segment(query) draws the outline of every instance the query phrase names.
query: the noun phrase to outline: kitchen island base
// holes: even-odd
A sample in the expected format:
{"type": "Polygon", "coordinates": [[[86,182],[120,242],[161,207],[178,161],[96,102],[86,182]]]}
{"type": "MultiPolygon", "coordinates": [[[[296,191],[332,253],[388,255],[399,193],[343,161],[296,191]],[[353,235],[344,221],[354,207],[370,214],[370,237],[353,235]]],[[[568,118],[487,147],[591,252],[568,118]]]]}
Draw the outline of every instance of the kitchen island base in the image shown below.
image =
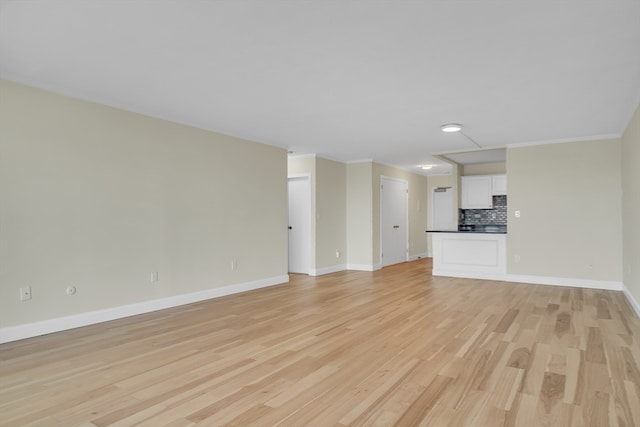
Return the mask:
{"type": "Polygon", "coordinates": [[[436,232],[432,234],[433,250],[433,276],[441,276],[471,278],[499,280],[506,280],[506,234],[500,233],[484,233],[436,232]]]}

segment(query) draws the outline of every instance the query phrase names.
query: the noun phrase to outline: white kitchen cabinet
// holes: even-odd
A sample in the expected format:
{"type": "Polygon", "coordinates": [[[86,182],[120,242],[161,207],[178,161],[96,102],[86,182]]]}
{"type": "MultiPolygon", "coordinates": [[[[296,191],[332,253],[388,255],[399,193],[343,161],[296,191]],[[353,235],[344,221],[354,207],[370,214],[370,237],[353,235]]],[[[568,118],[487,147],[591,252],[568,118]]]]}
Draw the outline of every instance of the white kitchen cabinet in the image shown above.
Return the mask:
{"type": "Polygon", "coordinates": [[[493,207],[492,194],[492,175],[480,175],[478,176],[465,176],[461,177],[461,185],[462,189],[461,194],[461,209],[490,209],[493,207]]]}
{"type": "Polygon", "coordinates": [[[507,195],[507,177],[504,173],[503,175],[492,175],[492,195],[507,195]]]}

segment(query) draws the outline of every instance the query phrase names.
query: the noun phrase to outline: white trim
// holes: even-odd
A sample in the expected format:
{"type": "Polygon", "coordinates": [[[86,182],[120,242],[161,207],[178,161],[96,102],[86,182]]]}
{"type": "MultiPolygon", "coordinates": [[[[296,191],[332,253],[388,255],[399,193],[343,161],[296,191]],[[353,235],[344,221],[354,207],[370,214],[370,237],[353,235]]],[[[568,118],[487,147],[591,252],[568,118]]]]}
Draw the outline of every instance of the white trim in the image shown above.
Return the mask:
{"type": "MultiPolygon", "coordinates": [[[[139,115],[158,120],[164,121],[210,132],[220,135],[228,136],[233,138],[247,141],[246,136],[237,135],[228,129],[218,128],[214,129],[207,123],[202,123],[198,120],[194,121],[186,120],[183,118],[178,119],[157,111],[152,111],[148,108],[142,108],[110,98],[84,92],[80,93],[68,87],[64,87],[38,82],[31,79],[27,79],[5,72],[0,69],[0,78],[10,82],[47,92],[54,95],[66,97],[75,100],[94,104],[101,107],[106,107],[139,115]]],[[[284,151],[285,149],[267,141],[253,139],[252,142],[270,145],[276,148],[280,148],[284,151]]]]}
{"type": "Polygon", "coordinates": [[[417,165],[407,166],[402,166],[375,160],[372,161],[372,162],[383,166],[390,167],[395,169],[404,171],[412,174],[424,177],[430,176],[451,175],[452,173],[452,169],[450,164],[435,164],[433,169],[424,170],[417,168],[417,165]],[[450,170],[439,171],[435,171],[434,168],[441,168],[439,169],[445,168],[450,170]],[[434,172],[442,172],[440,173],[432,173],[434,172]]]}
{"type": "Polygon", "coordinates": [[[427,251],[426,253],[422,253],[416,254],[409,256],[409,261],[414,261],[423,258],[428,258],[430,257],[427,251]]]}
{"type": "Polygon", "coordinates": [[[347,264],[346,268],[348,269],[346,270],[366,271],[375,271],[374,267],[373,265],[363,264],[347,264]]]}
{"type": "Polygon", "coordinates": [[[75,328],[132,316],[211,299],[289,282],[289,275],[282,275],[249,282],[241,283],[185,294],[99,310],[20,325],[0,328],[0,343],[4,343],[75,328]]]}
{"type": "Polygon", "coordinates": [[[622,282],[616,281],[608,281],[587,279],[538,276],[521,275],[507,274],[505,280],[512,282],[537,284],[557,286],[576,287],[592,289],[599,289],[621,291],[622,289],[622,282]]]}
{"type": "Polygon", "coordinates": [[[294,152],[295,153],[290,153],[288,149],[287,154],[288,154],[288,158],[294,158],[298,159],[309,158],[316,158],[316,153],[297,154],[294,152]]]}
{"type": "Polygon", "coordinates": [[[640,305],[638,302],[631,293],[624,283],[622,285],[622,290],[628,301],[631,306],[635,312],[637,317],[640,318],[640,305]]]}
{"type": "Polygon", "coordinates": [[[536,141],[517,143],[507,144],[506,147],[509,148],[513,148],[533,146],[555,144],[586,141],[591,141],[613,139],[617,139],[621,137],[621,134],[605,134],[603,135],[597,135],[581,137],[567,138],[548,140],[536,141]]]}
{"type": "Polygon", "coordinates": [[[622,282],[572,278],[526,275],[504,274],[497,274],[478,272],[468,272],[452,271],[444,269],[439,270],[433,269],[432,276],[440,276],[502,281],[521,283],[584,288],[593,289],[599,289],[619,291],[623,291],[623,286],[622,282]]]}
{"type": "Polygon", "coordinates": [[[370,265],[368,264],[347,264],[346,268],[348,269],[346,270],[365,271],[376,271],[381,269],[383,265],[379,264],[370,265]]]}
{"type": "Polygon", "coordinates": [[[287,152],[288,154],[288,158],[293,158],[297,159],[308,158],[322,159],[336,162],[345,164],[345,162],[344,161],[334,157],[323,155],[319,155],[316,153],[303,153],[305,154],[288,153],[292,150],[290,148],[287,152]]]}
{"type": "Polygon", "coordinates": [[[312,276],[318,276],[346,270],[347,268],[348,267],[344,264],[340,265],[336,265],[322,268],[318,269],[311,269],[309,275],[312,276]]]}
{"type": "Polygon", "coordinates": [[[381,179],[380,183],[382,186],[382,180],[385,180],[394,181],[398,183],[406,184],[407,186],[407,191],[408,189],[408,180],[401,178],[392,177],[384,175],[380,175],[380,179],[381,179]]]}
{"type": "MultiPolygon", "coordinates": [[[[418,174],[418,175],[427,177],[440,176],[448,176],[452,175],[452,170],[449,170],[451,171],[440,173],[434,173],[418,174]]],[[[433,169],[429,170],[424,172],[432,171],[433,169]]]]}
{"type": "Polygon", "coordinates": [[[490,273],[462,271],[458,271],[443,269],[439,269],[433,268],[432,275],[437,276],[474,279],[488,280],[501,281],[508,281],[507,275],[498,273],[490,273]]]}

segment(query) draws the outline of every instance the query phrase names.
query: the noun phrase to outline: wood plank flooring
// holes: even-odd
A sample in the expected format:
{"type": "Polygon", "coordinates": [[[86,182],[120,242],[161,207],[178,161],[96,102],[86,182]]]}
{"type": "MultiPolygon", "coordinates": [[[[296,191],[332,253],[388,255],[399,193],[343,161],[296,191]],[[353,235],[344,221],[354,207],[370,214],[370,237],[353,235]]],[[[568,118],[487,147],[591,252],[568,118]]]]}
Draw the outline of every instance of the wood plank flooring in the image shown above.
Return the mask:
{"type": "Polygon", "coordinates": [[[419,260],[372,272],[341,272],[315,278],[297,275],[287,284],[36,338],[0,345],[0,426],[276,426],[335,426],[366,425],[395,426],[640,426],[640,324],[620,292],[432,277],[430,260],[419,260]]]}

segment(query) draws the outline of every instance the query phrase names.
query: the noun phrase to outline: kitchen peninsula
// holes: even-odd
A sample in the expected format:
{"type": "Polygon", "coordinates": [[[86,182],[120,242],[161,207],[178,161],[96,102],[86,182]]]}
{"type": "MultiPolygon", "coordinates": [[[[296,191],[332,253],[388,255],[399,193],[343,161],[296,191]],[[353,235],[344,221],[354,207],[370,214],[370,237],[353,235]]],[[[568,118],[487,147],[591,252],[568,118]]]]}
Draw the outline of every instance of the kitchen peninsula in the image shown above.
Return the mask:
{"type": "Polygon", "coordinates": [[[475,230],[445,231],[426,230],[432,234],[433,256],[433,275],[455,277],[501,280],[506,274],[506,228],[495,228],[481,227],[475,230]]]}
{"type": "Polygon", "coordinates": [[[480,176],[462,177],[462,201],[458,216],[458,230],[427,230],[432,236],[433,275],[496,280],[504,280],[506,276],[507,197],[506,192],[506,175],[492,176],[480,176]]]}

